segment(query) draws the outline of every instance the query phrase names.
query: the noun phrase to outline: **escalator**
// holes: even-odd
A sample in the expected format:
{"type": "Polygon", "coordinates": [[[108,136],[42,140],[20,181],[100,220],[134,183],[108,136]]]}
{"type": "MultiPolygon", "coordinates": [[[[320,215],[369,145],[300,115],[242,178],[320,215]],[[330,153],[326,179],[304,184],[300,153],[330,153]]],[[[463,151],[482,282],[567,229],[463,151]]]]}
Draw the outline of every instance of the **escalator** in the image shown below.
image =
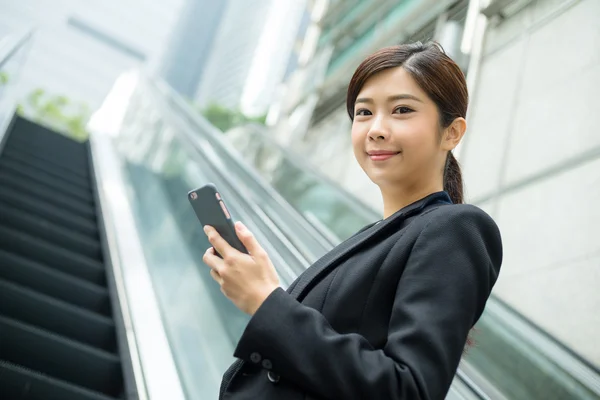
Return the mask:
{"type": "Polygon", "coordinates": [[[3,399],[17,399],[104,400],[125,398],[124,376],[116,329],[117,322],[107,282],[107,271],[100,232],[87,144],[77,142],[22,118],[17,117],[8,132],[0,156],[0,392],[3,399]]]}

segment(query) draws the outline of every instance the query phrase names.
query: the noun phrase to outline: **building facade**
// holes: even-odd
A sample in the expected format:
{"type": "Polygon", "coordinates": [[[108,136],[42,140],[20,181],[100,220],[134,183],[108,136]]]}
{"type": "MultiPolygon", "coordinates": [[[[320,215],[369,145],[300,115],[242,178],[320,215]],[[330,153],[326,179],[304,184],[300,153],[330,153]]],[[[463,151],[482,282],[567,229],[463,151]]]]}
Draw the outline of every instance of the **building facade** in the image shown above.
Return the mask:
{"type": "Polygon", "coordinates": [[[198,0],[187,0],[184,6],[177,24],[170,38],[160,70],[160,75],[169,85],[184,97],[191,99],[195,98],[208,58],[213,46],[218,28],[222,20],[223,13],[227,5],[227,0],[216,1],[198,0]]]}
{"type": "Polygon", "coordinates": [[[289,59],[294,47],[306,7],[306,0],[296,0],[283,2],[272,0],[229,0],[211,52],[206,67],[197,95],[197,100],[202,108],[212,102],[233,109],[239,108],[245,113],[251,115],[264,114],[275,96],[277,88],[285,74],[289,59]]]}
{"type": "Polygon", "coordinates": [[[81,2],[70,0],[51,2],[37,0],[25,1],[0,0],[0,34],[19,31],[30,27],[36,29],[27,62],[20,76],[20,97],[24,99],[34,90],[39,88],[53,95],[63,95],[75,102],[84,102],[92,109],[97,108],[120,73],[131,68],[145,68],[151,72],[156,71],[165,54],[170,34],[182,9],[183,0],[145,2],[141,0],[109,0],[101,2],[81,2]]]}

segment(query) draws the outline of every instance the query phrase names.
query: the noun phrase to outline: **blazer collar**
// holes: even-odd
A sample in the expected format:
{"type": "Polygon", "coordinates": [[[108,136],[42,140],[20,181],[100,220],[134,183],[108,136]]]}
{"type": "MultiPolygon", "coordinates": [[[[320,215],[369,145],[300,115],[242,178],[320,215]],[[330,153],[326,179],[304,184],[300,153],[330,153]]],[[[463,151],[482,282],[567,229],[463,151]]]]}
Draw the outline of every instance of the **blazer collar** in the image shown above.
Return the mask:
{"type": "Polygon", "coordinates": [[[429,195],[401,209],[389,217],[360,231],[356,234],[348,239],[326,254],[305,271],[300,277],[298,282],[291,292],[292,296],[301,301],[308,291],[324,276],[333,268],[337,266],[339,260],[348,255],[370,241],[389,226],[395,226],[407,218],[414,215],[419,214],[427,207],[437,204],[453,204],[447,192],[441,191],[429,195]]]}

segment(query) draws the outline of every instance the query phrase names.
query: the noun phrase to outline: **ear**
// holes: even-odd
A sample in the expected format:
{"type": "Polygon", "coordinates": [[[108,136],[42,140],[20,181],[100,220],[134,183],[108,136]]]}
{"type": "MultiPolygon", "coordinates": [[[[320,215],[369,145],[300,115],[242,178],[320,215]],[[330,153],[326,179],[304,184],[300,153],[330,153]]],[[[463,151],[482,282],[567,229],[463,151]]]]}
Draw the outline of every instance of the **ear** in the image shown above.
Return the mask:
{"type": "Polygon", "coordinates": [[[442,139],[441,148],[446,151],[450,151],[454,149],[461,141],[466,131],[467,126],[465,118],[459,117],[454,120],[448,127],[444,129],[444,133],[442,139]]]}

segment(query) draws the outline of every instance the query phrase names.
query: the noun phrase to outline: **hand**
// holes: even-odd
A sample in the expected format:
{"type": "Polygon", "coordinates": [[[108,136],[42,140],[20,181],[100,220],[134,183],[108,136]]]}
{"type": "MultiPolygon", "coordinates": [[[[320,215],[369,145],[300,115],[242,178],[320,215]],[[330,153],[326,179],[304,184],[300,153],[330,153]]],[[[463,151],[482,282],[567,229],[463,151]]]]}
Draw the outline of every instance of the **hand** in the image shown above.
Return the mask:
{"type": "Polygon", "coordinates": [[[203,261],[211,268],[211,277],[220,284],[222,292],[243,312],[253,315],[272,292],[279,287],[279,279],[272,263],[267,254],[257,241],[254,236],[241,222],[237,222],[235,226],[237,235],[250,254],[245,254],[230,246],[218,233],[212,226],[205,226],[204,230],[212,247],[207,250],[203,257],[203,261]],[[215,253],[215,249],[223,257],[219,258],[215,253]]]}

